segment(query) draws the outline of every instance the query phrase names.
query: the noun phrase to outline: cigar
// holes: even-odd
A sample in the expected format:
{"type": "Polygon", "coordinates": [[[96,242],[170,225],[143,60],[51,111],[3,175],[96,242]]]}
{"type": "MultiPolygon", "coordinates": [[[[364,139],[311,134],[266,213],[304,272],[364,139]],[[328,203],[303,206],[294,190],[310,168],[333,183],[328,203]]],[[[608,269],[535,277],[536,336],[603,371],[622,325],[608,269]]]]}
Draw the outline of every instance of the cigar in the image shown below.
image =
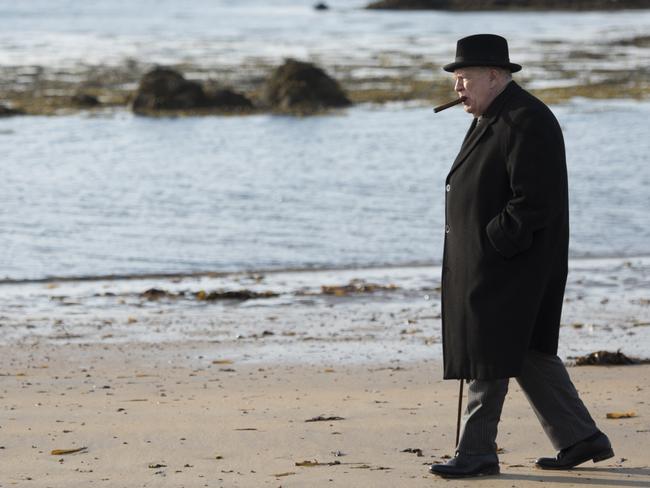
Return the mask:
{"type": "Polygon", "coordinates": [[[461,103],[465,101],[466,97],[462,96],[464,97],[457,98],[457,99],[434,108],[434,112],[437,113],[441,111],[461,103]]]}

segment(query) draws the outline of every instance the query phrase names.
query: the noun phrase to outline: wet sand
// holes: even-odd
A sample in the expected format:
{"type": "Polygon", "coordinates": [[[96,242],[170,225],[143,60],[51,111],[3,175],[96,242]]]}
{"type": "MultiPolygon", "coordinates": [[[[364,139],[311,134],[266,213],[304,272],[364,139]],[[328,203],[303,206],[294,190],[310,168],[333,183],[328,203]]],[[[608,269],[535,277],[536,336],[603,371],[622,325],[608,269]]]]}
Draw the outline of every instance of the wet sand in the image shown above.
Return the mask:
{"type": "Polygon", "coordinates": [[[570,368],[570,374],[601,428],[610,435],[617,455],[612,459],[568,472],[544,472],[531,467],[535,456],[552,454],[552,449],[518,387],[512,382],[500,427],[499,441],[502,476],[475,480],[445,481],[428,474],[427,465],[453,455],[457,381],[442,381],[439,361],[364,364],[254,363],[229,362],[216,345],[212,354],[204,343],[180,342],[163,344],[27,344],[0,347],[0,379],[3,413],[0,423],[1,486],[67,487],[72,486],[276,487],[333,486],[351,487],[446,486],[526,487],[531,486],[650,486],[650,433],[648,394],[650,387],[650,366],[570,368]],[[609,411],[636,411],[636,418],[613,420],[604,418],[609,411]],[[51,455],[51,450],[87,448],[75,454],[51,455]],[[305,422],[318,416],[343,418],[339,420],[305,422]],[[323,463],[316,466],[296,466],[303,461],[323,463]]]}
{"type": "MultiPolygon", "coordinates": [[[[29,282],[6,282],[0,285],[0,345],[11,346],[82,344],[106,345],[140,343],[148,344],[193,343],[202,348],[202,354],[221,353],[238,362],[319,364],[346,363],[414,362],[441,358],[440,268],[436,266],[387,267],[317,270],[295,270],[167,277],[134,277],[130,279],[60,280],[29,282]],[[258,298],[226,299],[227,293],[258,298]]],[[[650,257],[571,260],[563,311],[559,355],[566,359],[603,349],[618,350],[630,356],[648,357],[650,340],[650,257]]]]}

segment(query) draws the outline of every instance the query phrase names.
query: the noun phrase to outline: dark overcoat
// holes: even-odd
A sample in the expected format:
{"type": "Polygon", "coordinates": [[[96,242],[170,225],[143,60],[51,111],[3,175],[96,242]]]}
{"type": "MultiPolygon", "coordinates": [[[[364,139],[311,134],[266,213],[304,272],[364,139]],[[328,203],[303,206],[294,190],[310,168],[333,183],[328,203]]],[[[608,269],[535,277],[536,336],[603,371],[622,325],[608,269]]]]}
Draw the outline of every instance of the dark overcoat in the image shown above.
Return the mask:
{"type": "Polygon", "coordinates": [[[514,82],[510,82],[491,104],[478,122],[474,120],[446,179],[446,218],[442,281],[442,317],[444,378],[487,379],[514,377],[520,373],[525,353],[530,349],[551,354],[557,354],[560,319],[567,273],[569,229],[567,176],[564,143],[560,126],[549,108],[514,82]]]}

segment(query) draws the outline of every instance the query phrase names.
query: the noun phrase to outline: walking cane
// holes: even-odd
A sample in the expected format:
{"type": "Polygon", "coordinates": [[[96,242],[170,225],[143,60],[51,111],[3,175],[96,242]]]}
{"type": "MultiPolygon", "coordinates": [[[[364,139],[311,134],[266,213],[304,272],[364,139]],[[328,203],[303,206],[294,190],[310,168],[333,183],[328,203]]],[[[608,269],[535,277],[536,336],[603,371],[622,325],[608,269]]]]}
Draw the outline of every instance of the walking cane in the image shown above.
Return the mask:
{"type": "Polygon", "coordinates": [[[456,437],[456,448],[458,447],[459,441],[461,421],[462,403],[463,389],[464,379],[460,379],[460,384],[458,404],[457,422],[456,437]]]}

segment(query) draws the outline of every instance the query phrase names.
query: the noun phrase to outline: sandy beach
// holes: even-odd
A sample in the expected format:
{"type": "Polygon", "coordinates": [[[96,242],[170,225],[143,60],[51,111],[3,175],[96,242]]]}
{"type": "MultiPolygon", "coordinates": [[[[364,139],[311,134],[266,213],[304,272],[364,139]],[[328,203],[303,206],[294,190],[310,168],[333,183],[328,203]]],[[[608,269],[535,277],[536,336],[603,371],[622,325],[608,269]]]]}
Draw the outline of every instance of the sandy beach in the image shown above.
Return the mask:
{"type": "MultiPolygon", "coordinates": [[[[570,367],[570,373],[600,427],[612,438],[616,458],[568,472],[545,472],[532,468],[534,458],[554,453],[515,381],[511,383],[498,438],[502,468],[501,477],[449,482],[428,475],[427,465],[453,455],[458,382],[442,381],[437,267],[412,267],[191,277],[5,284],[1,295],[0,393],[3,409],[0,424],[0,486],[54,487],[85,486],[136,487],[275,487],[518,486],[650,486],[649,365],[570,367]],[[237,290],[245,287],[261,299],[201,301],[199,290],[237,290]],[[632,418],[606,419],[611,412],[635,412],[632,418]],[[52,455],[52,450],[83,449],[75,453],[52,455]]],[[[648,345],[648,260],[573,260],[566,294],[560,354],[565,359],[603,348],[643,357],[648,345]]]]}
{"type": "Polygon", "coordinates": [[[251,365],[232,363],[216,349],[204,356],[205,344],[186,343],[157,345],[139,343],[115,345],[56,345],[6,346],[1,348],[0,379],[3,404],[0,451],[2,486],[219,487],[278,487],[339,486],[343,487],[454,486],[526,487],[531,486],[650,486],[648,392],[650,388],[650,366],[606,367],[573,367],[569,372],[602,429],[611,437],[617,456],[598,465],[589,464],[569,472],[545,472],[532,468],[534,457],[553,453],[521,392],[512,381],[500,429],[499,441],[502,476],[477,480],[445,481],[427,474],[427,465],[453,454],[454,424],[458,383],[442,381],[439,361],[358,365],[335,364],[326,365],[263,363],[251,365]],[[608,412],[635,411],[635,418],[615,420],[605,418],[608,412]],[[68,455],[51,455],[53,449],[86,449],[68,455]],[[341,417],[340,420],[306,422],[316,417],[341,417]],[[313,466],[298,466],[303,462],[320,464],[313,466]]]}

